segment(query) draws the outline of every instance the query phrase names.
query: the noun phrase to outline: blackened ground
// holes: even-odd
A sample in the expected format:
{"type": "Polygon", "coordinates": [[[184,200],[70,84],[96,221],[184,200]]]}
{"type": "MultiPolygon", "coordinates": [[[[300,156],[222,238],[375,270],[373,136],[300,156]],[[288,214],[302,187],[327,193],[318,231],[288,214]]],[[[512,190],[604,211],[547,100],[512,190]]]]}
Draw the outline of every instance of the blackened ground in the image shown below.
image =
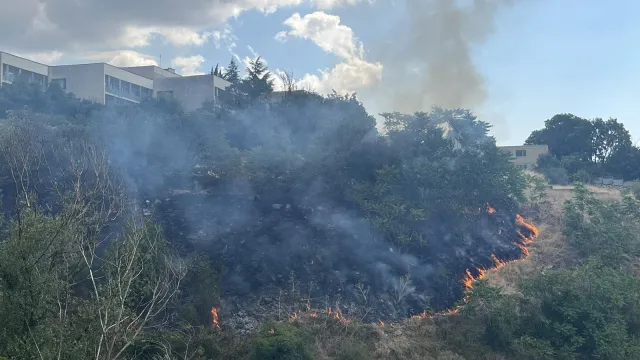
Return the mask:
{"type": "Polygon", "coordinates": [[[342,311],[371,320],[396,318],[422,312],[426,307],[441,310],[453,307],[463,296],[462,278],[466,269],[489,268],[493,266],[492,253],[505,261],[521,257],[521,250],[513,244],[519,237],[516,231],[527,232],[516,225],[515,214],[497,212],[493,214],[482,213],[462,226],[455,218],[437,219],[423,226],[427,246],[401,249],[378,236],[368,222],[355,213],[325,202],[313,207],[284,201],[261,201],[246,188],[236,186],[212,192],[173,191],[155,202],[154,216],[163,223],[168,238],[185,254],[204,251],[212,258],[215,266],[223,267],[222,296],[235,303],[238,308],[248,309],[250,303],[283,308],[283,302],[320,308],[340,304],[342,311]],[[410,283],[402,282],[405,274],[411,274],[410,283]]]}

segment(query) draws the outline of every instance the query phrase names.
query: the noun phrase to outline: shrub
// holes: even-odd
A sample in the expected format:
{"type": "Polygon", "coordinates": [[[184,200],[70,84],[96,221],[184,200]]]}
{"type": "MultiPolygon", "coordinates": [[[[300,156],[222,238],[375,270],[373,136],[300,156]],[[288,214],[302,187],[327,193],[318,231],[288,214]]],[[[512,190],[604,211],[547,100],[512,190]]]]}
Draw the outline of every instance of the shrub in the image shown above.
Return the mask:
{"type": "Polygon", "coordinates": [[[263,326],[261,330],[254,340],[252,355],[252,360],[312,360],[313,358],[309,350],[305,344],[305,337],[300,329],[291,324],[281,323],[268,323],[263,326]]]}
{"type": "Polygon", "coordinates": [[[348,342],[343,345],[342,352],[337,356],[337,360],[369,360],[372,356],[371,352],[365,345],[352,342],[348,342]]]}
{"type": "Polygon", "coordinates": [[[559,185],[565,185],[569,184],[569,177],[568,173],[565,168],[559,167],[552,167],[548,168],[544,168],[540,169],[540,170],[544,175],[550,184],[559,185]]]}
{"type": "Polygon", "coordinates": [[[640,181],[638,180],[631,182],[630,188],[631,191],[636,198],[636,199],[640,200],[640,181]]]}
{"type": "Polygon", "coordinates": [[[575,173],[571,175],[571,181],[574,182],[586,183],[590,183],[590,177],[589,173],[586,170],[582,169],[580,170],[579,170],[575,173]]]}

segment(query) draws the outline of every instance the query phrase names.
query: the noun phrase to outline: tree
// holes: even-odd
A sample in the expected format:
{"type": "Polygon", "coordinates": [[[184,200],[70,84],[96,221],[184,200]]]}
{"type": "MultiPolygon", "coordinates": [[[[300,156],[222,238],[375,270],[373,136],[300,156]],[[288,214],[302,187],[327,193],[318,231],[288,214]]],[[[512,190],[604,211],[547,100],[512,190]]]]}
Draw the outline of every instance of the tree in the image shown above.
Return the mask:
{"type": "Polygon", "coordinates": [[[632,144],[629,132],[625,129],[624,125],[613,118],[608,119],[606,122],[600,118],[598,118],[592,121],[593,127],[593,159],[596,164],[603,165],[609,161],[614,153],[621,150],[630,148],[632,144]]]}
{"type": "Polygon", "coordinates": [[[593,147],[593,126],[590,121],[576,116],[572,114],[558,114],[545,121],[545,128],[533,131],[524,144],[548,144],[551,154],[559,158],[570,155],[575,155],[585,162],[590,161],[594,152],[593,147]]]}
{"type": "Polygon", "coordinates": [[[223,78],[228,81],[233,85],[238,85],[240,82],[240,77],[237,63],[234,57],[232,57],[223,75],[223,78]]]}
{"type": "Polygon", "coordinates": [[[241,81],[241,91],[249,97],[249,99],[256,99],[273,92],[274,80],[265,62],[263,61],[259,55],[257,58],[250,60],[249,64],[246,69],[247,73],[247,77],[241,81]]]}
{"type": "Polygon", "coordinates": [[[218,64],[216,64],[215,69],[212,66],[211,75],[213,75],[219,77],[224,78],[224,76],[221,69],[220,71],[220,69],[218,64]]]}

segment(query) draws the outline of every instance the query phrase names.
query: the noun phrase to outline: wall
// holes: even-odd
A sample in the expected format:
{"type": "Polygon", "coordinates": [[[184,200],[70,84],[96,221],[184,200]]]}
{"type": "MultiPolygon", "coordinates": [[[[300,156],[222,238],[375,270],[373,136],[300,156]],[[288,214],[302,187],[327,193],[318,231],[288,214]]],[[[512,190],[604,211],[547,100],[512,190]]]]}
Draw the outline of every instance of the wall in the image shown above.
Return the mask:
{"type": "Polygon", "coordinates": [[[42,64],[29,60],[10,54],[4,52],[0,52],[0,84],[2,84],[2,81],[7,81],[3,77],[3,68],[2,64],[6,64],[41,75],[47,77],[42,85],[46,87],[48,81],[49,75],[49,66],[42,64]]]}
{"type": "Polygon", "coordinates": [[[156,66],[140,66],[136,67],[121,67],[121,69],[128,71],[133,73],[150,79],[154,79],[166,77],[172,78],[177,77],[182,77],[179,75],[174,73],[156,66]]]}
{"type": "Polygon", "coordinates": [[[192,111],[201,107],[204,102],[209,101],[215,101],[215,87],[225,89],[230,83],[216,76],[208,74],[209,75],[200,75],[170,78],[157,78],[154,83],[157,96],[158,92],[173,91],[173,97],[181,103],[186,111],[192,111]]]}
{"type": "Polygon", "coordinates": [[[97,102],[101,104],[105,104],[104,78],[105,74],[105,64],[99,63],[95,64],[88,64],[70,65],[54,66],[50,68],[51,79],[66,79],[66,91],[74,94],[79,98],[97,102]]]}
{"type": "Polygon", "coordinates": [[[503,146],[499,148],[511,152],[513,157],[512,162],[517,166],[526,169],[533,169],[537,162],[538,157],[549,152],[547,145],[523,145],[519,146],[503,146]],[[522,150],[526,152],[526,156],[516,156],[516,150],[522,150]]]}
{"type": "Polygon", "coordinates": [[[8,64],[26,70],[47,76],[49,75],[49,67],[46,65],[22,58],[8,53],[0,52],[0,62],[8,64]]]}

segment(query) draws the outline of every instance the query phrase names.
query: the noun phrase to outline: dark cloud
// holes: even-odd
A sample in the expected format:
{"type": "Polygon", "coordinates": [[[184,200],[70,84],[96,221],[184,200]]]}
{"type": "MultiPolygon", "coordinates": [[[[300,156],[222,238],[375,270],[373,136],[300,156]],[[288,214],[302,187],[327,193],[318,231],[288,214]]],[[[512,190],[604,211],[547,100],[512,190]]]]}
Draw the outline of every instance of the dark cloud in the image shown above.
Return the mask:
{"type": "Polygon", "coordinates": [[[3,4],[0,13],[0,48],[10,51],[23,52],[66,51],[101,51],[121,48],[139,44],[140,36],[150,32],[139,30],[152,28],[169,31],[173,28],[188,28],[196,31],[221,25],[229,18],[245,10],[257,9],[269,12],[278,6],[297,5],[302,0],[190,0],[187,4],[170,0],[126,0],[85,0],[81,1],[67,0],[10,0],[3,4]]]}

